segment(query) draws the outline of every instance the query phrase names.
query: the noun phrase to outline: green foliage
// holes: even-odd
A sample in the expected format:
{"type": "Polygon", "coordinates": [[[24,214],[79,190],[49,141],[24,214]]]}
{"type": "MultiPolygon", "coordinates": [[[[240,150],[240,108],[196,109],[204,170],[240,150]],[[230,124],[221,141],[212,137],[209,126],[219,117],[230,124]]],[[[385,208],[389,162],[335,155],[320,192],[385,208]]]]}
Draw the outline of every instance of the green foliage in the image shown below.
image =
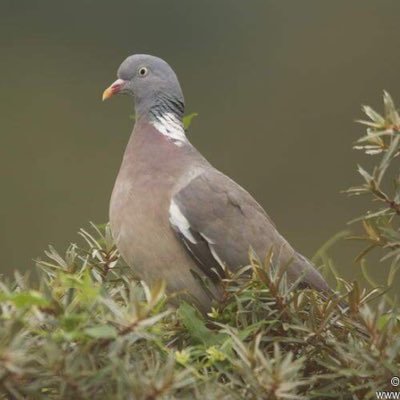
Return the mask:
{"type": "MultiPolygon", "coordinates": [[[[355,259],[360,262],[371,250],[379,248],[383,250],[383,255],[381,261],[390,260],[391,264],[387,279],[388,288],[392,285],[396,274],[400,266],[400,234],[399,230],[400,212],[400,175],[398,166],[395,162],[400,154],[400,116],[390,95],[384,91],[384,113],[381,115],[368,106],[364,106],[363,110],[370,120],[363,120],[357,121],[367,127],[366,132],[357,142],[354,148],[362,151],[369,156],[380,157],[375,162],[371,172],[358,165],[358,170],[363,180],[361,184],[346,190],[351,195],[368,195],[373,199],[372,207],[352,222],[360,222],[364,233],[350,238],[367,243],[364,249],[355,259]]],[[[368,280],[374,285],[375,284],[364,268],[368,280]]]]}
{"type": "Polygon", "coordinates": [[[346,283],[347,310],[338,307],[339,298],[326,299],[320,293],[288,286],[283,270],[273,271],[267,258],[263,264],[252,254],[251,265],[235,274],[229,274],[225,281],[225,302],[204,318],[190,305],[183,302],[177,310],[169,307],[162,282],[150,288],[135,279],[130,268],[126,267],[119,258],[112,241],[109,226],[100,229],[93,226],[92,233],[81,230],[85,245],[71,245],[63,257],[50,247],[45,260],[39,261],[39,282],[36,287],[27,277],[16,274],[13,283],[2,283],[0,289],[0,391],[3,399],[188,399],[269,399],[374,398],[376,389],[388,389],[390,379],[399,369],[400,330],[399,315],[395,310],[385,311],[383,302],[376,312],[367,304],[378,291],[362,292],[356,283],[346,283]]]}
{"type": "Polygon", "coordinates": [[[185,131],[189,128],[192,123],[193,119],[198,116],[198,113],[192,113],[183,117],[183,122],[185,131]]]}

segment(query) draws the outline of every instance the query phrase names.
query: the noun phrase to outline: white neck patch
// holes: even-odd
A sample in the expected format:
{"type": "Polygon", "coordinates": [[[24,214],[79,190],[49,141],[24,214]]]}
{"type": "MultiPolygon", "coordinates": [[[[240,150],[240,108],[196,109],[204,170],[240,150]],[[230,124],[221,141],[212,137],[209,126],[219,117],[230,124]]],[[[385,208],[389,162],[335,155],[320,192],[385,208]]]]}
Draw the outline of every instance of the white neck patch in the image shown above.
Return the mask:
{"type": "Polygon", "coordinates": [[[182,122],[172,113],[166,113],[156,117],[151,123],[159,132],[170,139],[176,146],[181,146],[189,141],[187,140],[182,122]]]}

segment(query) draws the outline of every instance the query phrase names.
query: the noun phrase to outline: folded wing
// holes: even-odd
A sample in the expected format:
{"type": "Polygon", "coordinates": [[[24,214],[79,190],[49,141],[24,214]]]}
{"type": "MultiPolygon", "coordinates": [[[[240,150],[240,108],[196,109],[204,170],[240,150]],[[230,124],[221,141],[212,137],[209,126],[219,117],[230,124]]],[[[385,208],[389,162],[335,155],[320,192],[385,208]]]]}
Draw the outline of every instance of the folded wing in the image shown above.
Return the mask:
{"type": "Polygon", "coordinates": [[[249,263],[249,249],[253,249],[261,259],[272,249],[274,254],[274,264],[288,264],[288,277],[290,281],[294,281],[302,275],[305,285],[324,291],[329,289],[328,285],[319,273],[306,258],[297,253],[280,234],[264,210],[249,193],[229,178],[213,168],[209,168],[189,181],[174,194],[170,206],[170,222],[177,235],[201,269],[210,279],[217,280],[223,266],[235,270],[249,263]]]}

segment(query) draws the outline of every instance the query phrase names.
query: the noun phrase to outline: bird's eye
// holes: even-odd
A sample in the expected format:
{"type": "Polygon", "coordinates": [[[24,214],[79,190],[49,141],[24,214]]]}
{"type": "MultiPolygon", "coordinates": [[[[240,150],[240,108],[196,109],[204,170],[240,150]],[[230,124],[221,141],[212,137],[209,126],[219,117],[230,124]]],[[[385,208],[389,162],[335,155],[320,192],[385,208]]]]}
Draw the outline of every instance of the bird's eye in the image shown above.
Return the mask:
{"type": "Polygon", "coordinates": [[[138,70],[140,76],[143,77],[147,75],[148,71],[149,70],[145,67],[143,67],[139,68],[139,72],[138,70]]]}

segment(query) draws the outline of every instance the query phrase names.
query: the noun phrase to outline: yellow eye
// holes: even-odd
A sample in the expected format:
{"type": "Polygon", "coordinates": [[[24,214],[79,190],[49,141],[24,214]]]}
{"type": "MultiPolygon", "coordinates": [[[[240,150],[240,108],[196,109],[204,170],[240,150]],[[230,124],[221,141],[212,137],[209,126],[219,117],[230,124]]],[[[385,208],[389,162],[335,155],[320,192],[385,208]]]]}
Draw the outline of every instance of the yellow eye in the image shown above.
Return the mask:
{"type": "Polygon", "coordinates": [[[147,75],[148,71],[149,70],[145,67],[143,67],[139,68],[139,72],[138,70],[140,76],[143,77],[147,75]]]}

